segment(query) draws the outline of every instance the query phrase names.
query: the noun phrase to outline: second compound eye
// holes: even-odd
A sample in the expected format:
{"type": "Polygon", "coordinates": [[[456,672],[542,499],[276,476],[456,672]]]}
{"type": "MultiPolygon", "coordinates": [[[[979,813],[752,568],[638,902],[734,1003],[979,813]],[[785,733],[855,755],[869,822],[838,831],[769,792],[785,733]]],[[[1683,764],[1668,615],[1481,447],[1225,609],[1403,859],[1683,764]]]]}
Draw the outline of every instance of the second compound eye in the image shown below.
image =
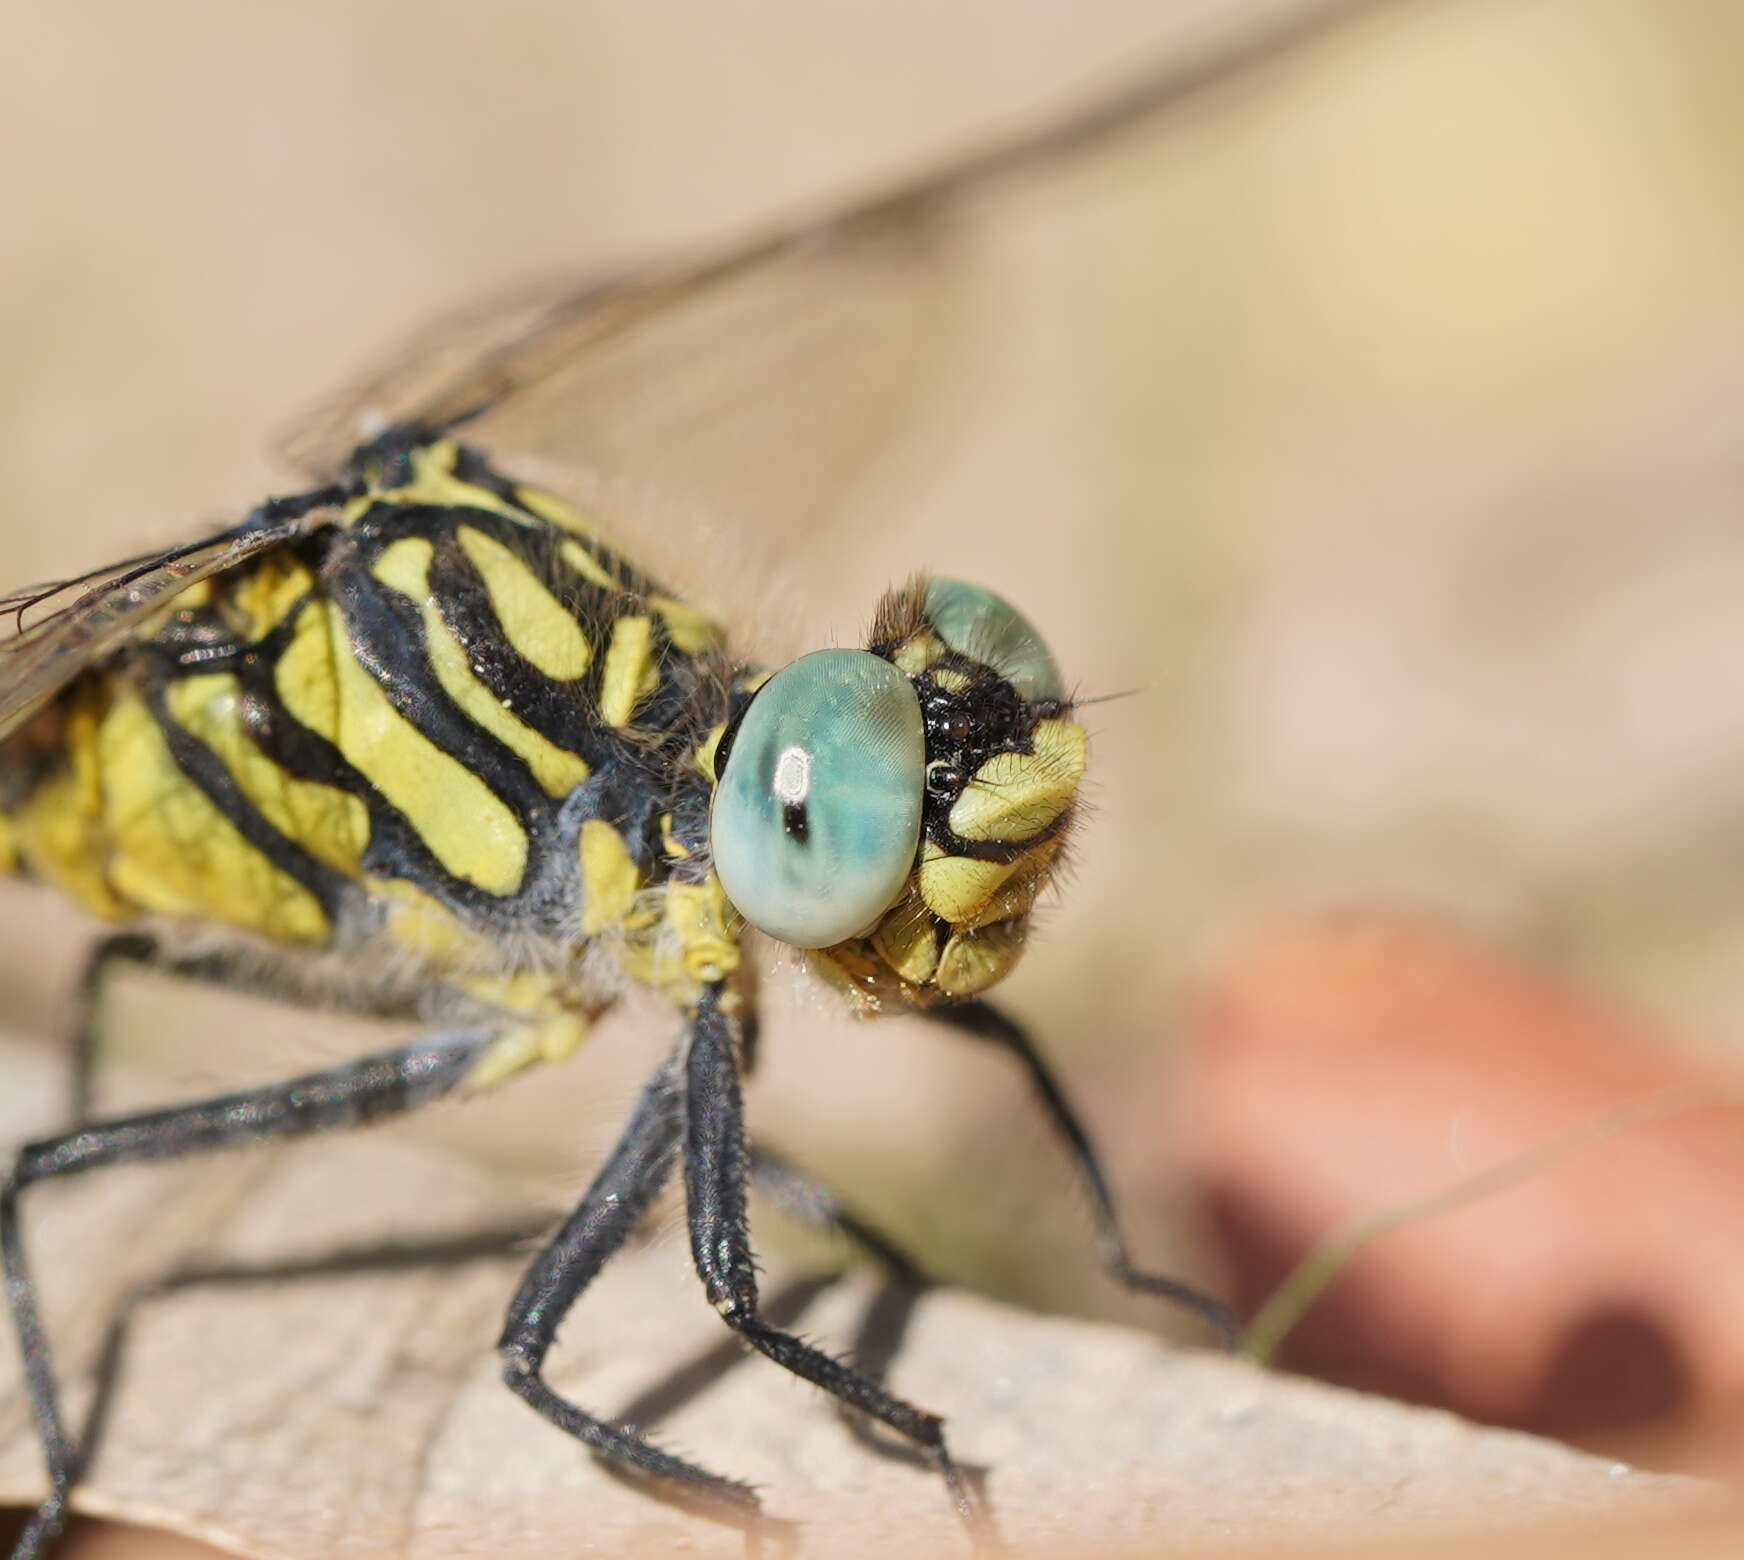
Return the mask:
{"type": "Polygon", "coordinates": [[[918,698],[910,681],[889,662],[862,650],[824,650],[802,657],[770,678],[744,713],[717,784],[710,821],[715,867],[727,895],[749,922],[782,941],[804,949],[830,946],[864,931],[899,896],[912,868],[918,844],[925,776],[925,732],[918,698]]]}
{"type": "Polygon", "coordinates": [[[1032,702],[1058,700],[1063,691],[1060,675],[1049,650],[1031,623],[1011,604],[988,589],[957,580],[935,577],[927,587],[925,605],[928,619],[943,642],[954,650],[984,664],[1009,681],[1022,699],[1032,702]]]}

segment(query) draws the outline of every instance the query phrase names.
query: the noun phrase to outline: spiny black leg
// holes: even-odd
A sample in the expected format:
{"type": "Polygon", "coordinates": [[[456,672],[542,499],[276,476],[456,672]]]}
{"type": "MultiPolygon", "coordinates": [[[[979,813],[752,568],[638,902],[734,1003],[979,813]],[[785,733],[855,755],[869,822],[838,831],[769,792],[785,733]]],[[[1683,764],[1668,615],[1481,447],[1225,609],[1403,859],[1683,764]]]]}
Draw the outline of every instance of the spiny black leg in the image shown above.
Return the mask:
{"type": "MultiPolygon", "coordinates": [[[[848,1356],[860,1372],[881,1385],[905,1335],[919,1294],[934,1286],[932,1277],[886,1234],[846,1208],[833,1190],[762,1144],[751,1147],[751,1184],[771,1197],[786,1213],[812,1228],[843,1238],[883,1268],[892,1282],[872,1299],[848,1356]]],[[[837,1407],[851,1434],[880,1456],[896,1456],[926,1464],[927,1456],[906,1442],[894,1443],[877,1423],[839,1403],[837,1407]]],[[[960,1464],[963,1475],[973,1481],[978,1492],[984,1489],[984,1470],[960,1464]]]]}
{"type": "Polygon", "coordinates": [[[151,967],[160,957],[157,938],[136,930],[125,930],[102,937],[87,955],[77,983],[71,1029],[72,1076],[70,1080],[69,1119],[75,1127],[90,1121],[98,1061],[100,1005],[108,974],[118,963],[151,967]]]}
{"type": "Polygon", "coordinates": [[[51,1493],[29,1521],[13,1552],[13,1560],[36,1560],[63,1527],[67,1499],[87,1453],[66,1431],[59,1406],[59,1392],[21,1235],[18,1207],[21,1192],[32,1184],[111,1165],[160,1160],[309,1133],[326,1128],[360,1125],[434,1101],[461,1083],[494,1036],[491,1031],[471,1030],[423,1037],[402,1048],[270,1086],[88,1126],[23,1146],[0,1193],[0,1249],[8,1300],[23,1357],[28,1395],[48,1468],[51,1493]]]}
{"type": "Polygon", "coordinates": [[[1240,1345],[1241,1325],[1226,1305],[1183,1282],[1140,1269],[1131,1260],[1121,1226],[1113,1193],[1095,1148],[1063,1088],[1023,1027],[990,1003],[972,1000],[927,1010],[924,1016],[968,1035],[995,1043],[1011,1054],[1024,1069],[1038,1099],[1068,1151],[1089,1194],[1104,1266],[1115,1280],[1128,1289],[1163,1298],[1200,1316],[1214,1328],[1223,1346],[1231,1351],[1240,1345]]]}
{"type": "Polygon", "coordinates": [[[916,1445],[942,1474],[957,1512],[979,1543],[989,1535],[989,1520],[947,1450],[941,1420],[892,1395],[866,1376],[765,1321],[759,1313],[755,1264],[749,1241],[746,1206],[749,1159],[745,1140],[735,1021],[710,996],[706,997],[691,1023],[684,1072],[684,1178],[693,1258],[708,1297],[726,1322],[755,1348],[786,1369],[822,1388],[844,1405],[876,1419],[916,1445]]]}
{"type": "MultiPolygon", "coordinates": [[[[307,1009],[318,1005],[282,966],[264,964],[223,948],[196,953],[174,952],[161,946],[156,937],[131,929],[102,938],[87,955],[78,982],[71,1035],[73,1059],[71,1087],[71,1121],[76,1127],[90,1120],[98,1068],[100,1008],[108,978],[117,965],[127,964],[170,976],[220,986],[226,990],[285,1002],[307,1009]]],[[[416,1011],[411,1001],[391,992],[349,1007],[346,1011],[394,1019],[412,1018],[416,1011]]]]}
{"type": "Polygon", "coordinates": [[[748,1486],[708,1472],[655,1447],[628,1430],[596,1419],[549,1389],[540,1373],[559,1326],[576,1300],[637,1226],[671,1175],[678,1148],[682,1115],[682,1099],[676,1060],[668,1060],[650,1080],[629,1123],[577,1209],[528,1271],[510,1305],[498,1345],[506,1384],[549,1421],[609,1461],[669,1482],[717,1514],[745,1524],[759,1515],[758,1497],[748,1486]]]}

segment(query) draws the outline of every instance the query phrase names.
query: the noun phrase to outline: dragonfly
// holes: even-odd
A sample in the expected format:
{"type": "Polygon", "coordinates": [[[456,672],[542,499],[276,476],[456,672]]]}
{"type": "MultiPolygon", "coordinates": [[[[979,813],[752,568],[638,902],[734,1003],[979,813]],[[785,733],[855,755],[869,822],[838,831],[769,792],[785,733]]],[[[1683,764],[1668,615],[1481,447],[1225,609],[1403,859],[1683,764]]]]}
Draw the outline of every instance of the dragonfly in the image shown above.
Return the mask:
{"type": "MultiPolygon", "coordinates": [[[[1190,1308],[1230,1341],[1236,1324],[1220,1302],[1131,1259],[1109,1177],[1068,1092],[1024,1026],[984,996],[1015,967],[1072,832],[1087,755],[1078,702],[1040,632],[1016,606],[977,582],[916,575],[883,595],[863,647],[817,650],[773,671],[736,655],[726,630],[639,566],[630,536],[583,503],[523,479],[516,461],[575,458],[630,386],[719,374],[767,322],[847,318],[862,347],[876,346],[884,304],[914,293],[947,247],[959,209],[1117,135],[1204,80],[1281,41],[1271,32],[1226,58],[1151,75],[1063,122],[997,145],[888,192],[707,253],[597,281],[532,289],[448,322],[304,423],[289,450],[310,481],[213,535],[4,599],[12,630],[0,645],[0,866],[51,886],[115,927],[92,948],[80,989],[90,998],[124,964],[295,1000],[339,969],[347,1005],[424,1022],[410,1042],[283,1082],[118,1118],[91,1116],[92,1000],[80,1009],[73,1123],[19,1150],[0,1192],[0,1258],[48,1483],[13,1560],[49,1553],[92,1450],[69,1427],[26,1236],[27,1192],[48,1181],[369,1124],[563,1060],[631,986],[668,999],[678,1033],[579,1204],[526,1270],[496,1341],[505,1387],[587,1451],[751,1533],[764,1519],[750,1486],[667,1451],[553,1390],[543,1370],[560,1323],[675,1178],[682,1182],[691,1255],[707,1301],[750,1348],[908,1442],[937,1470],[949,1502],[977,1541],[993,1531],[983,1495],[951,1456],[941,1418],[764,1316],[748,1222],[748,1188],[761,1184],[909,1278],[920,1270],[831,1191],[746,1133],[742,1093],[757,1034],[751,931],[798,952],[859,1014],[914,1013],[1004,1051],[1025,1074],[1087,1189],[1106,1270],[1123,1286],[1190,1308]]],[[[658,417],[645,438],[670,455],[658,417]]]]}

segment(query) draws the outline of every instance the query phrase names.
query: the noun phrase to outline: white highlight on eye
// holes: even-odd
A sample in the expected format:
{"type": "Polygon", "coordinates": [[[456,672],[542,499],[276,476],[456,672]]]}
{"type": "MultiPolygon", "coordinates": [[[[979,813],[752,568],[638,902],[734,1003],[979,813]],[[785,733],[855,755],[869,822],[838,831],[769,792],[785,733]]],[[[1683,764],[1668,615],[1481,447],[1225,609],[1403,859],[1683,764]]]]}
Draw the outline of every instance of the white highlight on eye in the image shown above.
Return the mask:
{"type": "Polygon", "coordinates": [[[805,802],[811,789],[812,756],[807,749],[796,744],[786,747],[780,754],[775,767],[772,784],[774,795],[786,806],[799,806],[805,802]]]}

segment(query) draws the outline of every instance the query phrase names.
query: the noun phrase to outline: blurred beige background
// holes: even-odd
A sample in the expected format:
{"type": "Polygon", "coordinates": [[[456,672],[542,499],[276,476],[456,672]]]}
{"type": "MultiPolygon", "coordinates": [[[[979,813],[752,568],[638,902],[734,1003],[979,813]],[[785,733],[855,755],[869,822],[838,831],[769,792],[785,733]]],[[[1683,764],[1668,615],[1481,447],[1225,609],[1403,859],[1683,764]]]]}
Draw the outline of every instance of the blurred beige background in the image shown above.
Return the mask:
{"type": "MultiPolygon", "coordinates": [[[[1433,911],[1554,960],[1583,982],[1681,1024],[1694,1043],[1737,1048],[1744,960],[1744,96],[1737,91],[1744,11],[1723,0],[1396,0],[1194,102],[990,222],[966,255],[959,351],[928,385],[911,434],[808,531],[771,535],[754,512],[708,516],[718,541],[791,588],[743,603],[813,643],[854,637],[883,584],[921,565],[985,580],[1027,607],[1085,690],[1138,693],[1095,710],[1095,804],[1071,881],[1007,994],[1065,1064],[1124,1183],[1147,1187],[1137,1229],[1146,1252],[1185,1251],[1189,1213],[1170,1207],[1155,1076],[1199,960],[1251,917],[1285,906],[1374,901],[1433,911]]],[[[556,266],[593,269],[717,237],[889,177],[1110,81],[1220,8],[1104,3],[566,4],[86,4],[15,16],[0,169],[0,572],[14,582],[64,573],[178,534],[294,484],[269,451],[284,424],[435,312],[556,266]]],[[[1014,1081],[994,1061],[906,1023],[856,1031],[783,987],[768,1037],[760,1118],[951,1271],[1052,1305],[1119,1310],[1093,1281],[1077,1206],[1014,1081]]],[[[631,1016],[571,1070],[479,1107],[475,1147],[525,1161],[557,1207],[610,1136],[659,1021],[631,1016]]],[[[30,889],[6,888],[0,999],[15,1028],[51,1032],[77,948],[77,927],[30,889]]],[[[182,1050],[181,1088],[218,1079],[239,1007],[132,982],[119,1005],[118,1050],[182,1050]]],[[[277,1070],[356,1042],[345,1029],[251,1017],[277,1070]]]]}

